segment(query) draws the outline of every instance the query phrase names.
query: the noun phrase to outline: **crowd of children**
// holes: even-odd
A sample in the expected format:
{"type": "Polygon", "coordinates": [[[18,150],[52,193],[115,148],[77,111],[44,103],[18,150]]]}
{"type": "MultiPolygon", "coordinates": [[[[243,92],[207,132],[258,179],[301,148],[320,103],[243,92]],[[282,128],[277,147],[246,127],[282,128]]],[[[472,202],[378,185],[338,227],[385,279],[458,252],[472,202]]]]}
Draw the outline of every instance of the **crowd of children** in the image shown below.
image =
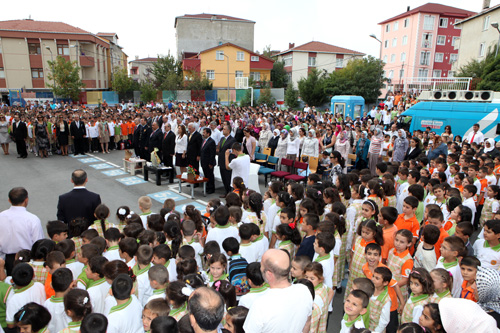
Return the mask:
{"type": "Polygon", "coordinates": [[[242,332],[248,308],[270,288],[262,276],[260,261],[268,248],[277,248],[287,252],[291,259],[290,280],[294,283],[312,285],[314,303],[310,332],[326,332],[331,311],[343,311],[344,315],[340,325],[341,332],[419,332],[420,326],[431,332],[445,332],[441,301],[448,298],[463,299],[479,303],[496,321],[500,317],[496,307],[483,304],[498,304],[499,285],[492,284],[491,279],[500,281],[500,191],[493,173],[492,161],[470,160],[467,155],[455,156],[449,154],[447,160],[422,157],[415,163],[405,161],[398,165],[377,163],[377,177],[372,177],[368,169],[337,175],[334,184],[314,174],[309,175],[305,185],[293,182],[272,181],[264,196],[245,187],[242,181],[235,185],[235,192],[227,195],[224,203],[215,198],[209,201],[205,212],[200,212],[191,204],[177,212],[173,199],[167,199],[160,212],[153,214],[151,198],[142,196],[138,201],[139,215],[126,206],[118,207],[114,222],[108,207],[103,203],[95,209],[95,221],[73,220],[67,225],[59,220],[47,223],[48,239],[39,240],[32,247],[17,253],[14,267],[9,277],[0,266],[0,325],[5,332],[49,332],[192,332],[186,302],[195,288],[209,286],[221,294],[225,304],[225,316],[219,328],[226,332],[242,332]],[[333,297],[345,287],[343,309],[333,307],[333,297]]]}

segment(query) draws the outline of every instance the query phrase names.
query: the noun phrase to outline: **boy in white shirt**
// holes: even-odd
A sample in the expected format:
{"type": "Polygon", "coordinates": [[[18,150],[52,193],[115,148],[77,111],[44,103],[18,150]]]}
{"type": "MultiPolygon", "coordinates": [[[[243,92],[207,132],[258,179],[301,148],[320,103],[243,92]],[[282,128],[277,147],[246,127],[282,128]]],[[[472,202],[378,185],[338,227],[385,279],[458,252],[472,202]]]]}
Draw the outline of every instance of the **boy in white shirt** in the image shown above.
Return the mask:
{"type": "Polygon", "coordinates": [[[472,218],[471,223],[473,224],[474,220],[475,222],[476,205],[474,201],[474,195],[476,195],[477,191],[477,187],[474,185],[465,185],[462,194],[464,199],[462,204],[470,208],[472,212],[472,218]]]}
{"type": "Polygon", "coordinates": [[[76,257],[75,245],[74,241],[70,239],[66,239],[56,244],[54,249],[57,251],[61,251],[65,256],[66,260],[66,268],[70,269],[73,275],[73,280],[77,280],[78,276],[82,271],[84,264],[74,258],[76,257]]]}
{"type": "Polygon", "coordinates": [[[152,204],[152,199],[148,196],[141,196],[138,200],[139,210],[140,208],[141,213],[139,214],[143,225],[146,230],[148,229],[147,222],[147,217],[153,214],[151,210],[152,204]]]}
{"type": "Polygon", "coordinates": [[[246,259],[248,263],[251,263],[259,261],[263,254],[261,245],[259,243],[255,243],[251,241],[252,237],[253,237],[251,223],[245,223],[240,226],[239,231],[239,236],[241,237],[240,248],[240,253],[242,257],[246,259]]]}
{"type": "Polygon", "coordinates": [[[487,220],[484,225],[484,239],[477,239],[473,246],[475,256],[480,260],[481,266],[497,270],[500,266],[500,223],[496,220],[487,220]]]}
{"type": "Polygon", "coordinates": [[[225,239],[229,237],[233,237],[240,241],[237,228],[229,224],[229,209],[225,206],[221,206],[210,216],[216,223],[215,227],[209,231],[207,235],[206,242],[212,241],[216,241],[219,245],[221,249],[221,252],[228,256],[223,249],[222,244],[225,239]]]}
{"type": "Polygon", "coordinates": [[[67,268],[58,268],[52,275],[52,286],[55,292],[55,295],[45,301],[43,305],[49,312],[51,315],[51,320],[46,328],[51,332],[58,332],[66,328],[71,321],[71,318],[66,315],[63,301],[64,295],[74,286],[72,272],[67,268]]]}
{"type": "Polygon", "coordinates": [[[133,268],[135,266],[136,262],[134,258],[138,249],[138,244],[136,239],[131,237],[127,237],[119,241],[119,253],[120,257],[124,260],[129,268],[133,268]]]}
{"type": "Polygon", "coordinates": [[[334,261],[334,259],[330,253],[335,247],[335,237],[333,233],[327,232],[319,232],[316,236],[314,243],[314,249],[315,253],[313,261],[322,264],[323,270],[324,284],[331,288],[333,288],[334,261]]]}
{"type": "Polygon", "coordinates": [[[151,263],[153,255],[153,250],[150,246],[146,245],[141,245],[138,250],[135,257],[137,264],[133,268],[133,272],[136,277],[137,285],[137,291],[138,299],[141,304],[141,306],[145,306],[149,297],[153,294],[153,290],[149,282],[148,272],[151,267],[151,263]]]}
{"type": "Polygon", "coordinates": [[[6,305],[6,320],[8,328],[14,328],[15,326],[14,316],[18,310],[26,304],[32,302],[34,302],[40,305],[44,304],[46,297],[44,286],[38,282],[33,282],[34,272],[33,268],[28,263],[19,263],[13,268],[12,275],[12,281],[14,282],[15,286],[10,292],[7,298],[6,305]]]}
{"type": "Polygon", "coordinates": [[[148,274],[150,285],[153,289],[153,293],[148,299],[146,303],[154,299],[159,298],[166,298],[166,290],[169,279],[168,278],[168,272],[167,268],[161,265],[155,265],[149,269],[148,274]]]}
{"type": "Polygon", "coordinates": [[[259,263],[262,259],[263,254],[269,249],[269,242],[268,238],[263,235],[265,234],[261,234],[260,229],[257,225],[253,223],[249,223],[252,236],[251,239],[252,243],[258,248],[260,247],[260,251],[259,249],[257,253],[259,263]]]}
{"type": "Polygon", "coordinates": [[[259,262],[253,262],[248,265],[246,269],[246,276],[250,286],[250,292],[242,296],[239,301],[239,306],[243,306],[250,309],[255,300],[266,294],[268,292],[269,288],[265,283],[260,270],[261,266],[259,262]]]}
{"type": "Polygon", "coordinates": [[[89,294],[92,306],[92,312],[97,313],[104,314],[104,301],[109,292],[110,287],[111,287],[104,276],[103,270],[104,266],[108,261],[105,257],[101,256],[97,256],[90,259],[88,264],[86,267],[85,272],[89,280],[93,281],[91,285],[87,290],[89,294]]]}
{"type": "Polygon", "coordinates": [[[340,333],[347,333],[351,332],[351,327],[360,328],[365,328],[363,320],[363,315],[367,312],[367,308],[369,303],[369,297],[364,291],[360,290],[353,290],[347,297],[344,303],[344,311],[345,313],[341,322],[341,328],[340,333]]]}
{"type": "Polygon", "coordinates": [[[195,259],[200,270],[202,269],[202,265],[203,247],[195,238],[196,234],[196,225],[194,221],[190,220],[184,220],[181,227],[181,232],[184,238],[181,246],[184,245],[189,245],[194,249],[195,253],[195,259]]]}
{"type": "Polygon", "coordinates": [[[161,265],[167,268],[169,275],[169,282],[177,281],[176,263],[175,258],[171,258],[171,251],[168,245],[164,244],[160,244],[153,249],[153,254],[152,261],[154,265],[161,265]]]}
{"type": "Polygon", "coordinates": [[[102,255],[108,259],[108,261],[118,260],[125,261],[120,257],[119,250],[119,245],[118,247],[119,242],[122,238],[123,237],[120,232],[119,229],[115,228],[108,228],[104,233],[104,237],[106,241],[107,245],[107,249],[102,255]]]}
{"type": "Polygon", "coordinates": [[[111,289],[114,297],[116,299],[117,305],[112,307],[107,317],[108,319],[108,324],[107,333],[135,333],[144,332],[142,321],[142,307],[137,298],[130,296],[133,288],[133,283],[130,277],[126,274],[119,274],[113,282],[111,289]]]}

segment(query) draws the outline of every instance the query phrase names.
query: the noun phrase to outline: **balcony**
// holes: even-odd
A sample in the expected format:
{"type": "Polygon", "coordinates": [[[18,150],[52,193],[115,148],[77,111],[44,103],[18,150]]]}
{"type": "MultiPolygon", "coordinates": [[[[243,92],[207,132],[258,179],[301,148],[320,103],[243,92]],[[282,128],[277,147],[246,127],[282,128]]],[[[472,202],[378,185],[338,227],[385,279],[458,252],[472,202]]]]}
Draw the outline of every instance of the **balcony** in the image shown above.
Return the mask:
{"type": "Polygon", "coordinates": [[[82,80],[82,81],[85,85],[85,89],[90,89],[98,87],[96,85],[96,80],[84,80],[86,79],[82,80]]]}
{"type": "Polygon", "coordinates": [[[32,82],[33,88],[45,88],[45,85],[44,78],[32,78],[32,82]]]}
{"type": "Polygon", "coordinates": [[[94,57],[88,56],[80,56],[79,58],[80,66],[83,67],[93,67],[95,66],[95,62],[94,57]]]}

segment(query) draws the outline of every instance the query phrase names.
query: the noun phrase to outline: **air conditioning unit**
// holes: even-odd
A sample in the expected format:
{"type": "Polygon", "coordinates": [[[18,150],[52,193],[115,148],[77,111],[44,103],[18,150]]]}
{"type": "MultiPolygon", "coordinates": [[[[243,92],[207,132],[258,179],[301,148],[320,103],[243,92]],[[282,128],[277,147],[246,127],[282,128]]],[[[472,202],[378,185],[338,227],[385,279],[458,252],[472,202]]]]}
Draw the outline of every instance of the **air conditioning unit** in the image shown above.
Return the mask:
{"type": "Polygon", "coordinates": [[[494,96],[494,92],[492,91],[460,91],[460,93],[458,96],[458,100],[461,101],[482,102],[491,102],[494,96]]]}

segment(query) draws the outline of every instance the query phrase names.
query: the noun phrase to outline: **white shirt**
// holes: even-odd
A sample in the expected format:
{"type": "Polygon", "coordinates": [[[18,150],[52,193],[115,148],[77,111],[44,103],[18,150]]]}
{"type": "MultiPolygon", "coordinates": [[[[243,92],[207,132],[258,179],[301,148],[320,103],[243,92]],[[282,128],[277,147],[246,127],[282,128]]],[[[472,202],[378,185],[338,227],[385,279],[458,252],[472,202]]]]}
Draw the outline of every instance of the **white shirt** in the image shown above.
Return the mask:
{"type": "Polygon", "coordinates": [[[0,224],[1,228],[0,237],[0,257],[4,258],[6,254],[13,254],[23,249],[31,249],[32,246],[37,240],[45,238],[40,219],[33,214],[27,211],[26,207],[18,206],[11,206],[10,208],[0,213],[0,224]]]}
{"type": "Polygon", "coordinates": [[[175,141],[176,145],[175,149],[175,153],[179,153],[181,154],[187,151],[187,147],[188,143],[187,135],[183,135],[180,139],[177,135],[175,141]]]}
{"type": "Polygon", "coordinates": [[[472,224],[475,218],[476,208],[476,206],[473,197],[469,197],[471,198],[464,199],[462,204],[470,208],[472,212],[472,218],[471,222],[472,224]]]}
{"type": "Polygon", "coordinates": [[[84,267],[84,264],[76,260],[74,262],[68,263],[66,264],[66,268],[70,269],[73,275],[73,280],[77,280],[84,267]]]}
{"type": "Polygon", "coordinates": [[[305,285],[297,284],[284,288],[271,288],[262,296],[255,300],[249,311],[243,327],[246,333],[262,333],[281,332],[298,333],[303,331],[308,319],[312,313],[313,301],[312,296],[309,290],[305,285]]]}
{"type": "Polygon", "coordinates": [[[241,155],[234,159],[229,163],[229,167],[232,171],[231,181],[231,185],[233,183],[233,179],[238,176],[242,178],[245,184],[246,184],[250,183],[248,181],[250,169],[250,159],[249,155],[243,154],[245,155],[241,155]]]}
{"type": "Polygon", "coordinates": [[[486,241],[483,239],[477,239],[473,246],[475,256],[480,260],[482,267],[490,268],[498,271],[500,264],[500,252],[496,251],[490,247],[486,247],[485,244],[486,241]]]}
{"type": "Polygon", "coordinates": [[[226,238],[233,237],[237,239],[239,243],[240,241],[239,232],[237,228],[231,225],[229,225],[229,221],[226,226],[222,226],[222,227],[218,225],[214,228],[209,230],[207,234],[206,241],[207,242],[212,241],[216,241],[219,245],[222,252],[223,253],[227,256],[227,254],[223,249],[222,243],[226,238]]]}
{"type": "Polygon", "coordinates": [[[7,299],[6,306],[6,319],[7,323],[14,323],[14,316],[17,311],[27,303],[34,302],[40,305],[43,305],[46,299],[46,297],[44,285],[38,282],[34,282],[31,286],[27,286],[16,290],[12,290],[9,295],[7,299]]]}
{"type": "Polygon", "coordinates": [[[253,262],[257,262],[262,255],[260,252],[261,252],[261,247],[260,245],[256,243],[251,242],[247,244],[240,244],[240,249],[239,251],[241,256],[246,259],[249,264],[253,262]]]}
{"type": "Polygon", "coordinates": [[[296,155],[300,154],[299,153],[299,149],[300,145],[301,142],[299,138],[296,138],[292,141],[288,135],[287,141],[288,139],[287,150],[287,154],[296,155]]]}
{"type": "Polygon", "coordinates": [[[250,309],[255,301],[264,295],[269,291],[269,288],[251,288],[250,292],[242,296],[241,297],[238,304],[239,306],[243,306],[247,308],[248,309],[250,309]]]}
{"type": "Polygon", "coordinates": [[[97,313],[104,314],[104,301],[109,292],[111,286],[106,280],[102,280],[97,284],[93,284],[90,288],[86,289],[89,294],[92,306],[92,312],[97,313]]]}
{"type": "Polygon", "coordinates": [[[477,132],[471,131],[466,138],[466,139],[469,144],[472,144],[471,140],[474,135],[474,139],[473,142],[480,144],[484,142],[484,134],[480,131],[477,132]]]}
{"type": "Polygon", "coordinates": [[[215,142],[217,146],[222,136],[222,134],[216,127],[213,131],[212,129],[211,137],[215,142]]]}
{"type": "MultiPolygon", "coordinates": [[[[447,270],[452,275],[453,279],[453,284],[451,289],[451,293],[454,298],[460,298],[462,288],[463,278],[461,272],[460,266],[458,262],[454,265],[448,268],[444,267],[444,258],[440,257],[437,262],[435,268],[443,268],[447,270]]],[[[481,261],[481,266],[483,266],[482,262],[481,261]]]]}
{"type": "Polygon", "coordinates": [[[139,301],[135,297],[131,297],[125,304],[111,308],[110,312],[107,316],[108,320],[108,324],[107,333],[143,333],[144,331],[142,320],[142,311],[143,309],[139,301]]]}
{"type": "Polygon", "coordinates": [[[63,298],[55,298],[55,296],[50,297],[52,298],[47,299],[43,305],[47,309],[51,315],[51,320],[47,327],[50,332],[58,332],[66,328],[71,321],[71,319],[65,312],[63,298]]]}
{"type": "Polygon", "coordinates": [[[141,306],[145,306],[149,297],[153,295],[153,290],[150,284],[150,282],[148,274],[149,269],[142,272],[143,273],[137,275],[137,281],[138,295],[138,299],[141,304],[141,306]]]}

